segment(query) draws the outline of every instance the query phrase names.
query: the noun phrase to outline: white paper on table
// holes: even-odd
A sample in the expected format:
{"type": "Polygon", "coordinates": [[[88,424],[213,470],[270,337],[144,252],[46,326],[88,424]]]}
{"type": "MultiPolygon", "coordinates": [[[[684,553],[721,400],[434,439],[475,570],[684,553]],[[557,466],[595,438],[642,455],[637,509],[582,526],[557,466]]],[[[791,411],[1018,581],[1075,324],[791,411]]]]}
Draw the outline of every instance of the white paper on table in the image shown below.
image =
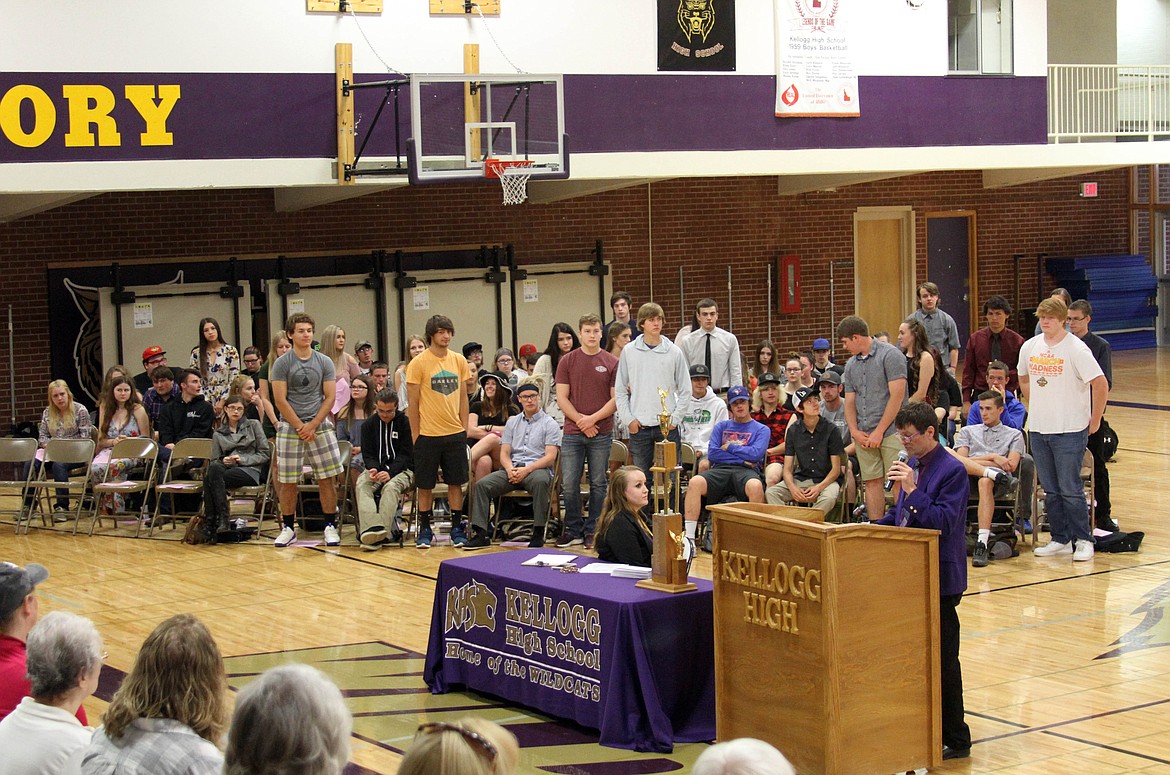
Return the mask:
{"type": "Polygon", "coordinates": [[[558,567],[571,564],[576,559],[576,555],[546,554],[539,554],[521,563],[525,566],[558,567]]]}
{"type": "Polygon", "coordinates": [[[613,570],[622,566],[616,563],[599,562],[595,562],[582,566],[579,572],[583,574],[594,574],[611,575],[613,570]]]}
{"type": "Polygon", "coordinates": [[[616,565],[611,572],[611,576],[617,578],[645,579],[650,578],[652,574],[652,570],[648,567],[629,565],[616,565]]]}

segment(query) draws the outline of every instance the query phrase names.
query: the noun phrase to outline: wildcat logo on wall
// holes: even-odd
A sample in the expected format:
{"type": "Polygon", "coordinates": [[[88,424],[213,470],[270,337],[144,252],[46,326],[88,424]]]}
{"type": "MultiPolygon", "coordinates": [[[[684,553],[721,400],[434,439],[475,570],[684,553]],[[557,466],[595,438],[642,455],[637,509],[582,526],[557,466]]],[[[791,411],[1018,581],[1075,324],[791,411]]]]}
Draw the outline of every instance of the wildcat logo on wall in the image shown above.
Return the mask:
{"type": "Polygon", "coordinates": [[[735,17],[733,0],[658,0],[658,71],[735,71],[735,17]]]}

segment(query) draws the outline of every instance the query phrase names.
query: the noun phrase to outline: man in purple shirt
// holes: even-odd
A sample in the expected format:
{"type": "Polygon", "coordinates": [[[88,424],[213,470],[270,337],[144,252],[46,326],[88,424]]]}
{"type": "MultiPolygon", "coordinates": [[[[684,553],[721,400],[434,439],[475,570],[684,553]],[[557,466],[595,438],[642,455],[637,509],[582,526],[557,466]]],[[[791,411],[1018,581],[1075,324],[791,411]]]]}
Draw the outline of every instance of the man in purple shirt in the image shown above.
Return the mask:
{"type": "Polygon", "coordinates": [[[938,443],[937,419],[933,407],[923,402],[913,401],[902,407],[894,419],[897,433],[909,457],[906,462],[896,461],[887,475],[900,491],[894,506],[876,523],[938,530],[942,532],[939,542],[940,660],[943,759],[966,758],[970,753],[971,739],[970,730],[964,719],[962,676],[959,655],[960,625],[956,610],[967,584],[965,515],[969,488],[966,470],[961,462],[938,443]]]}

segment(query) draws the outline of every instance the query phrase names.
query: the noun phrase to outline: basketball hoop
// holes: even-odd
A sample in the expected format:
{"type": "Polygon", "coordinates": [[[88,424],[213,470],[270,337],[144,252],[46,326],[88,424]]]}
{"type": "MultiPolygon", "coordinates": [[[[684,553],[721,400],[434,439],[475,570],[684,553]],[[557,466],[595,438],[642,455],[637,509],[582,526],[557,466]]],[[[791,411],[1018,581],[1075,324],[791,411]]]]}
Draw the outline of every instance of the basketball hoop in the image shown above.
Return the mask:
{"type": "Polygon", "coordinates": [[[533,172],[533,161],[520,159],[516,160],[507,160],[488,158],[485,162],[485,178],[499,178],[503,192],[503,205],[523,203],[527,199],[526,185],[533,172]]]}

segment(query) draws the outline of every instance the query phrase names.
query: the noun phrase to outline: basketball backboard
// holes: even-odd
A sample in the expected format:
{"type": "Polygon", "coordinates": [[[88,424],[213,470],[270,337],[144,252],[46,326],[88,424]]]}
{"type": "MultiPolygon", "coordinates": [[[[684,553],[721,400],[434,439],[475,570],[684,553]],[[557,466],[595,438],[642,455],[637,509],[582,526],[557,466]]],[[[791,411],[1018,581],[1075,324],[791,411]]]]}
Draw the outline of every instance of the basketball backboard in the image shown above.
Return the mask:
{"type": "Polygon", "coordinates": [[[564,125],[563,79],[561,75],[531,74],[415,74],[410,77],[411,134],[408,144],[409,177],[412,184],[484,179],[485,160],[530,161],[531,179],[561,179],[569,177],[569,160],[564,125]]]}

